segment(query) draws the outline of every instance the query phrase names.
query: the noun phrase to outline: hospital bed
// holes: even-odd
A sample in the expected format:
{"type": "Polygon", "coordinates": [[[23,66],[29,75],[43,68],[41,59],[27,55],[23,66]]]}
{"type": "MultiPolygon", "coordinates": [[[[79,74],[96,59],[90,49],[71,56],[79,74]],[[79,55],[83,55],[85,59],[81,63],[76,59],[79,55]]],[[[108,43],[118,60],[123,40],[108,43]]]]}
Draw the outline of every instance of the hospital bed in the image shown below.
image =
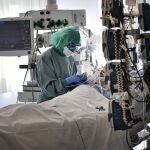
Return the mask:
{"type": "Polygon", "coordinates": [[[102,95],[94,88],[88,85],[80,85],[71,92],[68,93],[37,105],[38,104],[17,104],[8,106],[0,109],[0,149],[5,150],[70,150],[128,150],[129,148],[127,144],[126,137],[126,131],[114,131],[108,119],[108,106],[109,100],[102,95]]]}

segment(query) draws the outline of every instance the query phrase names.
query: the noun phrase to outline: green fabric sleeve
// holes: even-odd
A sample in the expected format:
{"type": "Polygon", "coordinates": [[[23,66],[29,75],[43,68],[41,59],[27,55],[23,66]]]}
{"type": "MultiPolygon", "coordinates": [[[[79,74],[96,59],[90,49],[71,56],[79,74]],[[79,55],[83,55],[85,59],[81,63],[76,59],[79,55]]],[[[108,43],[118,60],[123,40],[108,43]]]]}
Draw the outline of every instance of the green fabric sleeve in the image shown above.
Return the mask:
{"type": "Polygon", "coordinates": [[[73,57],[68,57],[61,55],[57,52],[55,48],[51,48],[42,54],[37,64],[37,79],[39,86],[41,89],[41,93],[39,98],[39,102],[52,99],[53,98],[59,95],[65,94],[70,89],[65,81],[65,77],[66,78],[75,74],[76,74],[77,70],[73,57]]]}
{"type": "Polygon", "coordinates": [[[41,95],[44,95],[40,98],[39,102],[40,101],[43,99],[50,99],[62,94],[66,93],[65,85],[66,85],[64,81],[64,79],[62,79],[58,77],[57,77],[55,69],[53,66],[52,61],[51,63],[51,59],[50,57],[45,55],[45,56],[41,58],[41,59],[37,65],[37,79],[38,83],[41,88],[41,95]]]}

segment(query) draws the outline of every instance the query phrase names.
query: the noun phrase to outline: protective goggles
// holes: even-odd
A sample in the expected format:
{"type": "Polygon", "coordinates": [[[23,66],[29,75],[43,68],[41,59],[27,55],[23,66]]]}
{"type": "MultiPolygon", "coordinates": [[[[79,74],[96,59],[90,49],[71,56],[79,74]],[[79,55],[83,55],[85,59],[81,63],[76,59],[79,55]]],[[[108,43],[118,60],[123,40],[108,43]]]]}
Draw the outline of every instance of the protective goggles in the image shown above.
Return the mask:
{"type": "Polygon", "coordinates": [[[77,48],[82,45],[80,44],[70,44],[66,47],[71,51],[73,52],[79,49],[77,48]]]}

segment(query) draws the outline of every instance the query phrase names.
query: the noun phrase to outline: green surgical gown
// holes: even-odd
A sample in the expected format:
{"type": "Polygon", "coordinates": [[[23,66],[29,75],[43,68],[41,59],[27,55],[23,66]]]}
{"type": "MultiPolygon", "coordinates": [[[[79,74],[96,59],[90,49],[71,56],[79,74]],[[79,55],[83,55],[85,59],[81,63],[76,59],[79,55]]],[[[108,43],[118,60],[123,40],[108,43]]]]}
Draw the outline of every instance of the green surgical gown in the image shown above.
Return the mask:
{"type": "Polygon", "coordinates": [[[54,48],[51,48],[42,54],[40,59],[37,64],[37,79],[40,89],[41,87],[41,92],[38,101],[38,103],[40,103],[44,101],[49,100],[59,95],[61,95],[65,93],[69,90],[66,85],[64,81],[64,79],[72,75],[76,74],[77,71],[75,63],[73,57],[67,57],[61,54],[59,54],[58,50],[54,48]]]}

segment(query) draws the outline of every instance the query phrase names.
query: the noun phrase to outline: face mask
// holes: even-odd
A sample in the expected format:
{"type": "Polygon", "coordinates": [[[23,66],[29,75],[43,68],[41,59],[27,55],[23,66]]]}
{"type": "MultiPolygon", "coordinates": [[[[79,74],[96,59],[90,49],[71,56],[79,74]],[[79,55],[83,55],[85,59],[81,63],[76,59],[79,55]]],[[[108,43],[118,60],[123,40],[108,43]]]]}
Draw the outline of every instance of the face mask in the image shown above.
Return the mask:
{"type": "Polygon", "coordinates": [[[68,57],[74,54],[73,53],[73,52],[66,47],[64,47],[63,54],[67,56],[68,57]]]}

